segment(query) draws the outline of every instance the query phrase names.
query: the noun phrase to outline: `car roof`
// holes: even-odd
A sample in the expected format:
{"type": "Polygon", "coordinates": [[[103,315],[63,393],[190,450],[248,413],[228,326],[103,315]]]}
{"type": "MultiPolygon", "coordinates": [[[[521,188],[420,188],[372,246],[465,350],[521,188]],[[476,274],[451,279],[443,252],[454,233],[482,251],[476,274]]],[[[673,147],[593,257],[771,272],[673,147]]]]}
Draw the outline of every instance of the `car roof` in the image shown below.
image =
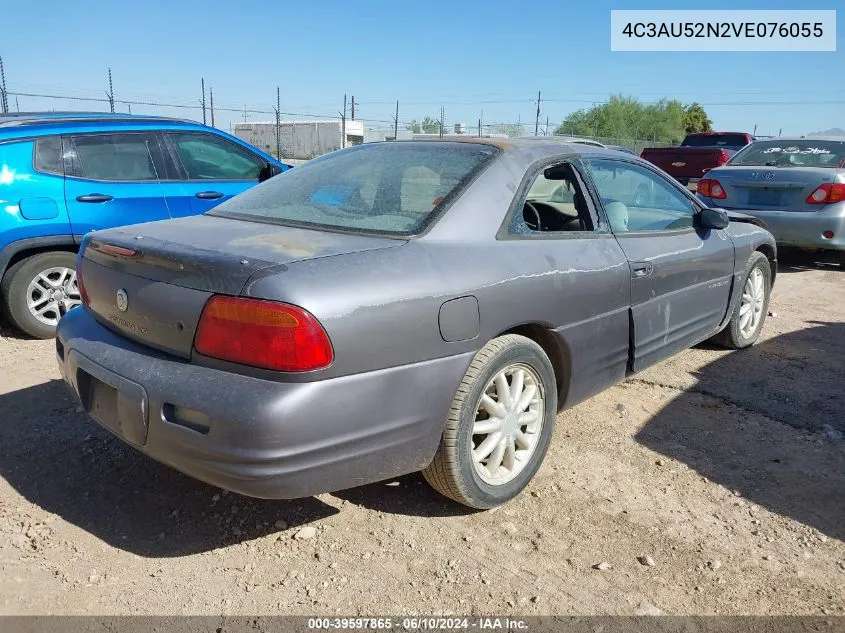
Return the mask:
{"type": "Polygon", "coordinates": [[[51,112],[24,112],[8,113],[0,115],[0,129],[26,126],[36,128],[40,125],[54,125],[64,123],[126,123],[137,124],[147,122],[171,122],[196,123],[187,119],[183,119],[150,115],[135,115],[124,113],[114,113],[75,111],[55,111],[51,112]]]}
{"type": "Polygon", "coordinates": [[[748,132],[732,132],[728,131],[724,132],[718,131],[720,132],[713,131],[711,132],[698,132],[688,133],[687,136],[711,136],[732,135],[751,136],[748,132]]]}
{"type": "Polygon", "coordinates": [[[761,139],[755,142],[791,142],[822,141],[841,142],[845,142],[845,136],[825,135],[810,135],[802,137],[781,137],[761,139]]]}
{"type": "Polygon", "coordinates": [[[467,135],[440,138],[388,141],[385,143],[472,143],[493,146],[509,153],[521,153],[539,158],[568,154],[582,154],[615,156],[624,155],[629,159],[636,156],[613,149],[603,145],[581,142],[581,139],[571,139],[567,137],[557,137],[553,136],[523,137],[508,139],[477,137],[467,135]]]}

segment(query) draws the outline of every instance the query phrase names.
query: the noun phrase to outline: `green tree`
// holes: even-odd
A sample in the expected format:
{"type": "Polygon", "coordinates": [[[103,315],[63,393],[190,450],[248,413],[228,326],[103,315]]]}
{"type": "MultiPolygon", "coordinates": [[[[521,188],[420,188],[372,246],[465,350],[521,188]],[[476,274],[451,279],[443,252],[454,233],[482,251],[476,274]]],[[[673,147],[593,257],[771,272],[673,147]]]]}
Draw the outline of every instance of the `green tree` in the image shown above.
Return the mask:
{"type": "Polygon", "coordinates": [[[427,116],[420,122],[414,119],[405,128],[415,134],[421,134],[419,133],[431,134],[438,133],[440,129],[440,124],[439,120],[427,116]]]}
{"type": "Polygon", "coordinates": [[[676,100],[664,99],[652,104],[644,105],[635,98],[621,95],[612,95],[607,102],[571,113],[557,129],[555,134],[577,136],[593,136],[611,138],[621,143],[638,139],[653,139],[657,141],[675,143],[683,138],[685,131],[682,119],[685,111],[683,104],[676,100]]]}
{"type": "Polygon", "coordinates": [[[686,133],[707,132],[713,132],[712,122],[703,107],[699,104],[694,102],[686,107],[682,119],[686,133]]]}

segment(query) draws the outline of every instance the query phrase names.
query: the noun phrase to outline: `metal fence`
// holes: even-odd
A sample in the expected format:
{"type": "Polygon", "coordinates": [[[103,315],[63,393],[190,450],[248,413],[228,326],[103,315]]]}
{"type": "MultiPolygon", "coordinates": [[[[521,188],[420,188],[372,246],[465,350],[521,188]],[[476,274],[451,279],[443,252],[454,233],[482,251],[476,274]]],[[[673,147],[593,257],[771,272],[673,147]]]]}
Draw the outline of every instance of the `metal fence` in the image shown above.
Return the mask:
{"type": "MultiPolygon", "coordinates": [[[[432,127],[430,118],[426,130],[411,130],[411,122],[399,120],[399,103],[396,104],[395,115],[384,119],[361,117],[361,111],[355,116],[357,101],[351,100],[347,110],[345,97],[342,107],[327,115],[313,111],[283,112],[277,87],[275,105],[237,107],[235,103],[216,101],[213,90],[204,80],[200,81],[201,99],[169,99],[141,96],[116,96],[110,71],[108,77],[108,91],[105,96],[96,96],[89,91],[63,94],[39,92],[2,86],[1,109],[7,111],[23,110],[36,111],[89,109],[93,111],[124,112],[138,114],[168,114],[200,121],[223,129],[271,154],[283,159],[302,161],[354,144],[428,136],[453,135],[510,138],[540,135],[554,136],[559,124],[548,121],[525,123],[518,120],[513,123],[479,121],[475,124],[445,119],[444,108],[432,127]]],[[[669,144],[651,140],[620,136],[616,137],[585,136],[580,138],[597,141],[603,144],[625,147],[638,154],[646,147],[665,147],[669,144]]]]}

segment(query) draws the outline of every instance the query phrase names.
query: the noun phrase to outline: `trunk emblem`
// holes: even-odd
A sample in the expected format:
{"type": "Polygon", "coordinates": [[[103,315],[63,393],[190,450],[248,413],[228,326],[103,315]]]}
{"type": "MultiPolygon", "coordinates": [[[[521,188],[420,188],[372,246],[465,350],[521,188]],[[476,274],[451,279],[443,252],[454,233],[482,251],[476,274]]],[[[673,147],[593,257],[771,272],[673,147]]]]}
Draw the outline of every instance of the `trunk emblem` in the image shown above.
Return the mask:
{"type": "Polygon", "coordinates": [[[674,167],[682,167],[686,165],[686,163],[681,161],[675,161],[677,162],[673,162],[672,165],[674,167]]]}
{"type": "Polygon", "coordinates": [[[775,178],[775,172],[771,171],[763,172],[758,172],[754,171],[756,172],[751,172],[750,177],[751,180],[763,180],[770,181],[775,178]]]}
{"type": "Polygon", "coordinates": [[[128,295],[124,289],[119,289],[116,294],[116,305],[118,309],[122,312],[126,312],[128,308],[128,295]]]}

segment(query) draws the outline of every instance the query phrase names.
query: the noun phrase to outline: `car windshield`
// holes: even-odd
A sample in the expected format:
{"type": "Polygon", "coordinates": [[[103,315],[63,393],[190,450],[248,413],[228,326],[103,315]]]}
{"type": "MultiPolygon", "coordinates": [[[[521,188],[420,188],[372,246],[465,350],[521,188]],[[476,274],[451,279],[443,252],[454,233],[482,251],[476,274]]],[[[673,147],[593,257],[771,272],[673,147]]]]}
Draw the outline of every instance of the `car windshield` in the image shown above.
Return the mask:
{"type": "Polygon", "coordinates": [[[702,135],[690,135],[685,138],[682,144],[689,147],[724,147],[728,148],[735,147],[741,147],[747,145],[747,137],[740,134],[706,134],[702,135]]]}
{"type": "Polygon", "coordinates": [[[327,155],[285,172],[221,204],[208,214],[285,224],[294,224],[355,231],[407,235],[419,233],[460,192],[473,177],[499,151],[492,146],[475,143],[410,141],[366,144],[327,155]]]}
{"type": "Polygon", "coordinates": [[[770,166],[803,166],[836,168],[845,166],[845,141],[830,141],[806,139],[796,141],[788,141],[776,140],[756,142],[748,146],[733,156],[727,165],[770,166]]]}

